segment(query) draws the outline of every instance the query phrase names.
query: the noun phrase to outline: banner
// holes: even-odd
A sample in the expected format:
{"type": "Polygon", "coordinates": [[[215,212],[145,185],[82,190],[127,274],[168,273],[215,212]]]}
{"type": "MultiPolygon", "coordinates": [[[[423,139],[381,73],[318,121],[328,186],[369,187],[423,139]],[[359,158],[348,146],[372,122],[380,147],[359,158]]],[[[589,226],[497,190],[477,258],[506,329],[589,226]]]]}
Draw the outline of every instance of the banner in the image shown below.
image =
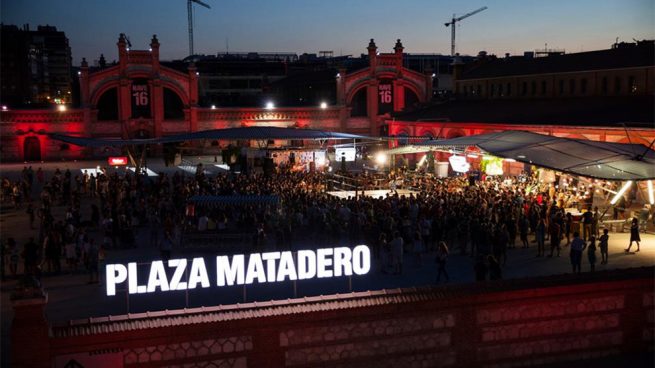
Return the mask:
{"type": "Polygon", "coordinates": [[[132,81],[131,90],[131,98],[132,118],[151,118],[151,97],[149,87],[147,80],[143,79],[137,79],[132,81]]]}

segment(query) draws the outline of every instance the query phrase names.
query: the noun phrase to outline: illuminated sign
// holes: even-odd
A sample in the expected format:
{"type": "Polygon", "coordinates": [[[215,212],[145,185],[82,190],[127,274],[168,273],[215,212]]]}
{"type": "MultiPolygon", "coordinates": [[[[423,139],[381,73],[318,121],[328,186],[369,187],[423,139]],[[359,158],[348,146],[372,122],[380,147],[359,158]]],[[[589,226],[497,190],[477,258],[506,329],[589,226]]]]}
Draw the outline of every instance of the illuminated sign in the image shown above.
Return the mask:
{"type": "Polygon", "coordinates": [[[215,267],[208,268],[204,258],[182,259],[172,259],[165,262],[161,260],[150,262],[148,276],[138,272],[136,261],[126,264],[107,264],[106,269],[106,292],[108,296],[116,295],[117,286],[126,283],[128,294],[139,294],[168,291],[185,290],[211,287],[209,269],[215,270],[213,277],[213,284],[218,287],[259,283],[266,283],[346,276],[367,274],[371,269],[370,250],[366,245],[360,245],[351,249],[347,247],[327,248],[310,250],[257,253],[250,254],[248,258],[242,254],[230,256],[222,255],[215,258],[215,267]]]}
{"type": "Polygon", "coordinates": [[[109,157],[108,160],[108,164],[111,166],[124,166],[128,164],[128,158],[125,156],[120,156],[118,157],[109,157]]]}
{"type": "Polygon", "coordinates": [[[353,147],[347,147],[343,148],[335,148],[335,158],[339,163],[342,159],[342,157],[345,157],[345,161],[351,162],[356,160],[356,149],[353,147]]]}
{"type": "Polygon", "coordinates": [[[150,97],[148,81],[144,79],[137,79],[132,82],[131,87],[131,100],[132,118],[150,118],[150,97]]]}
{"type": "Polygon", "coordinates": [[[503,175],[503,161],[501,158],[490,156],[484,156],[482,160],[481,167],[487,175],[492,176],[503,175]]]}
{"type": "Polygon", "coordinates": [[[378,110],[379,114],[389,113],[393,111],[393,85],[391,80],[381,80],[378,86],[378,102],[379,106],[378,110]]]}
{"type": "Polygon", "coordinates": [[[470,168],[470,164],[467,162],[465,156],[460,156],[454,155],[450,157],[449,156],[449,161],[453,170],[453,171],[457,172],[464,173],[468,172],[470,168]]]}

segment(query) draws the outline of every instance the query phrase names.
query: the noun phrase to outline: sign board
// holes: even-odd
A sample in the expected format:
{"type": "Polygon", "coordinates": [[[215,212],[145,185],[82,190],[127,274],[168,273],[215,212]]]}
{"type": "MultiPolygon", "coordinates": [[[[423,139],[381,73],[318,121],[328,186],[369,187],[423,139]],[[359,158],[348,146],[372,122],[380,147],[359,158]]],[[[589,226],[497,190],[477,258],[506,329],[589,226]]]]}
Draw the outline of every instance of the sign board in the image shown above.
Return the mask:
{"type": "Polygon", "coordinates": [[[450,157],[449,156],[449,161],[452,168],[454,172],[464,173],[468,172],[470,168],[470,164],[467,162],[465,156],[460,156],[454,155],[450,157]]]}
{"type": "Polygon", "coordinates": [[[128,163],[128,157],[124,156],[119,156],[117,157],[109,157],[108,160],[108,165],[113,166],[126,166],[128,163]]]}
{"type": "Polygon", "coordinates": [[[383,114],[393,112],[393,85],[391,80],[381,80],[378,85],[378,113],[383,114]]]}
{"type": "Polygon", "coordinates": [[[126,264],[106,264],[106,295],[111,296],[116,295],[118,285],[126,285],[128,294],[140,294],[194,289],[199,288],[220,287],[236,285],[246,285],[256,283],[272,283],[319,278],[327,278],[367,274],[371,267],[371,258],[370,249],[365,245],[358,245],[352,249],[347,247],[327,248],[312,250],[254,253],[247,256],[240,254],[231,256],[221,255],[212,260],[213,264],[208,266],[204,258],[160,260],[151,262],[146,273],[139,272],[136,261],[126,264]]]}
{"type": "Polygon", "coordinates": [[[150,118],[151,105],[151,99],[149,87],[147,80],[143,79],[137,79],[132,81],[131,88],[131,98],[132,118],[150,118]]]}
{"type": "Polygon", "coordinates": [[[350,161],[355,161],[356,157],[356,148],[352,147],[344,147],[342,148],[335,148],[335,159],[337,162],[341,162],[343,156],[344,158],[345,156],[345,161],[352,162],[350,161]]]}

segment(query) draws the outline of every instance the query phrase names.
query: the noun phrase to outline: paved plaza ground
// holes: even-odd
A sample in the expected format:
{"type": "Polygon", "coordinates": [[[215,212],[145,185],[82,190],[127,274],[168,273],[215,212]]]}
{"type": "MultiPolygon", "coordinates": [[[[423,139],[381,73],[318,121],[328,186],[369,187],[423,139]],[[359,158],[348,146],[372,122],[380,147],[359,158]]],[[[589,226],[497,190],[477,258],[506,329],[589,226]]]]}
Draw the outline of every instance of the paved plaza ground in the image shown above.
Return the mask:
{"type": "MultiPolygon", "coordinates": [[[[205,289],[128,296],[123,292],[113,296],[106,296],[104,282],[104,268],[101,263],[100,284],[87,284],[88,276],[83,273],[75,274],[45,275],[41,281],[48,294],[47,317],[52,322],[61,323],[73,319],[168,309],[239,303],[246,301],[259,301],[355,291],[401,288],[435,284],[436,273],[435,254],[426,254],[420,262],[410,253],[404,258],[404,271],[402,275],[392,275],[379,272],[379,262],[374,259],[371,271],[368,275],[327,279],[319,279],[291,282],[218,288],[213,286],[205,289]]],[[[531,247],[527,249],[509,249],[507,262],[503,269],[503,278],[520,278],[567,273],[571,272],[567,247],[562,248],[561,257],[537,258],[535,243],[531,243],[531,247]]],[[[636,253],[625,253],[624,248],[628,245],[629,233],[610,233],[609,252],[609,261],[607,265],[596,264],[596,272],[612,269],[655,265],[655,234],[642,234],[641,252],[636,253]]],[[[141,228],[137,235],[137,249],[108,250],[105,263],[148,262],[159,258],[159,250],[149,245],[147,229],[141,228]]],[[[10,208],[3,208],[0,219],[3,240],[12,235],[21,247],[35,232],[29,229],[29,222],[24,210],[16,211],[10,208]]],[[[454,249],[448,261],[447,269],[450,275],[450,283],[474,283],[473,258],[454,249]]],[[[12,314],[10,293],[17,281],[10,279],[2,282],[2,349],[6,351],[12,314]]],[[[34,170],[41,165],[50,175],[56,168],[78,170],[83,167],[93,167],[101,163],[91,162],[51,163],[40,165],[32,165],[34,170]]],[[[177,258],[198,256],[213,257],[221,252],[218,244],[216,248],[193,252],[174,248],[172,257],[177,258]]],[[[17,178],[23,165],[2,165],[2,175],[17,178]]],[[[295,239],[293,249],[310,249],[315,248],[309,239],[295,239]]],[[[161,164],[154,163],[151,168],[156,172],[182,170],[175,167],[164,168],[161,164]]],[[[82,206],[82,215],[87,218],[90,214],[90,199],[84,199],[82,206]]],[[[65,208],[57,206],[53,212],[56,218],[62,218],[65,208]]],[[[102,242],[100,231],[90,231],[98,243],[102,242]]],[[[583,260],[583,272],[589,272],[586,254],[583,260]]],[[[332,244],[352,247],[357,244],[332,244]]],[[[267,248],[273,249],[270,243],[267,248]]]]}

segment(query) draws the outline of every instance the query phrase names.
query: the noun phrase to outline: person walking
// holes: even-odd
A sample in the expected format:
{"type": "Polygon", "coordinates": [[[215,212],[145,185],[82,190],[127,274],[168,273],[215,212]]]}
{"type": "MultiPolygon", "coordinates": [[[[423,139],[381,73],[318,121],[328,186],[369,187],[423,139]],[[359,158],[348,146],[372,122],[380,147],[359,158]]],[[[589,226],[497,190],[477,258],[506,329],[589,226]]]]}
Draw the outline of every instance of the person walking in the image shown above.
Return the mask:
{"type": "Polygon", "coordinates": [[[571,243],[570,250],[570,258],[572,266],[573,273],[581,273],[581,264],[582,254],[586,246],[584,240],[580,238],[579,232],[574,232],[574,237],[571,243]]]}
{"type": "Polygon", "coordinates": [[[439,241],[438,248],[436,257],[437,269],[437,276],[436,283],[439,284],[442,273],[445,277],[447,283],[449,280],[449,276],[446,270],[446,265],[449,252],[448,248],[445,242],[439,241]]]}
{"type": "Polygon", "coordinates": [[[639,222],[637,218],[633,218],[632,221],[630,231],[630,242],[628,248],[624,250],[626,251],[624,252],[629,253],[633,242],[636,242],[637,246],[637,250],[634,252],[639,252],[640,248],[640,240],[641,242],[639,231],[639,222]]]}
{"type": "Polygon", "coordinates": [[[590,266],[591,273],[595,271],[596,257],[596,239],[594,235],[593,234],[590,238],[590,242],[587,248],[587,256],[590,266]]]}
{"type": "Polygon", "coordinates": [[[604,229],[603,231],[603,235],[601,235],[599,241],[599,245],[601,256],[601,264],[607,264],[608,260],[608,242],[609,238],[608,234],[609,230],[608,229],[604,229]]]}

